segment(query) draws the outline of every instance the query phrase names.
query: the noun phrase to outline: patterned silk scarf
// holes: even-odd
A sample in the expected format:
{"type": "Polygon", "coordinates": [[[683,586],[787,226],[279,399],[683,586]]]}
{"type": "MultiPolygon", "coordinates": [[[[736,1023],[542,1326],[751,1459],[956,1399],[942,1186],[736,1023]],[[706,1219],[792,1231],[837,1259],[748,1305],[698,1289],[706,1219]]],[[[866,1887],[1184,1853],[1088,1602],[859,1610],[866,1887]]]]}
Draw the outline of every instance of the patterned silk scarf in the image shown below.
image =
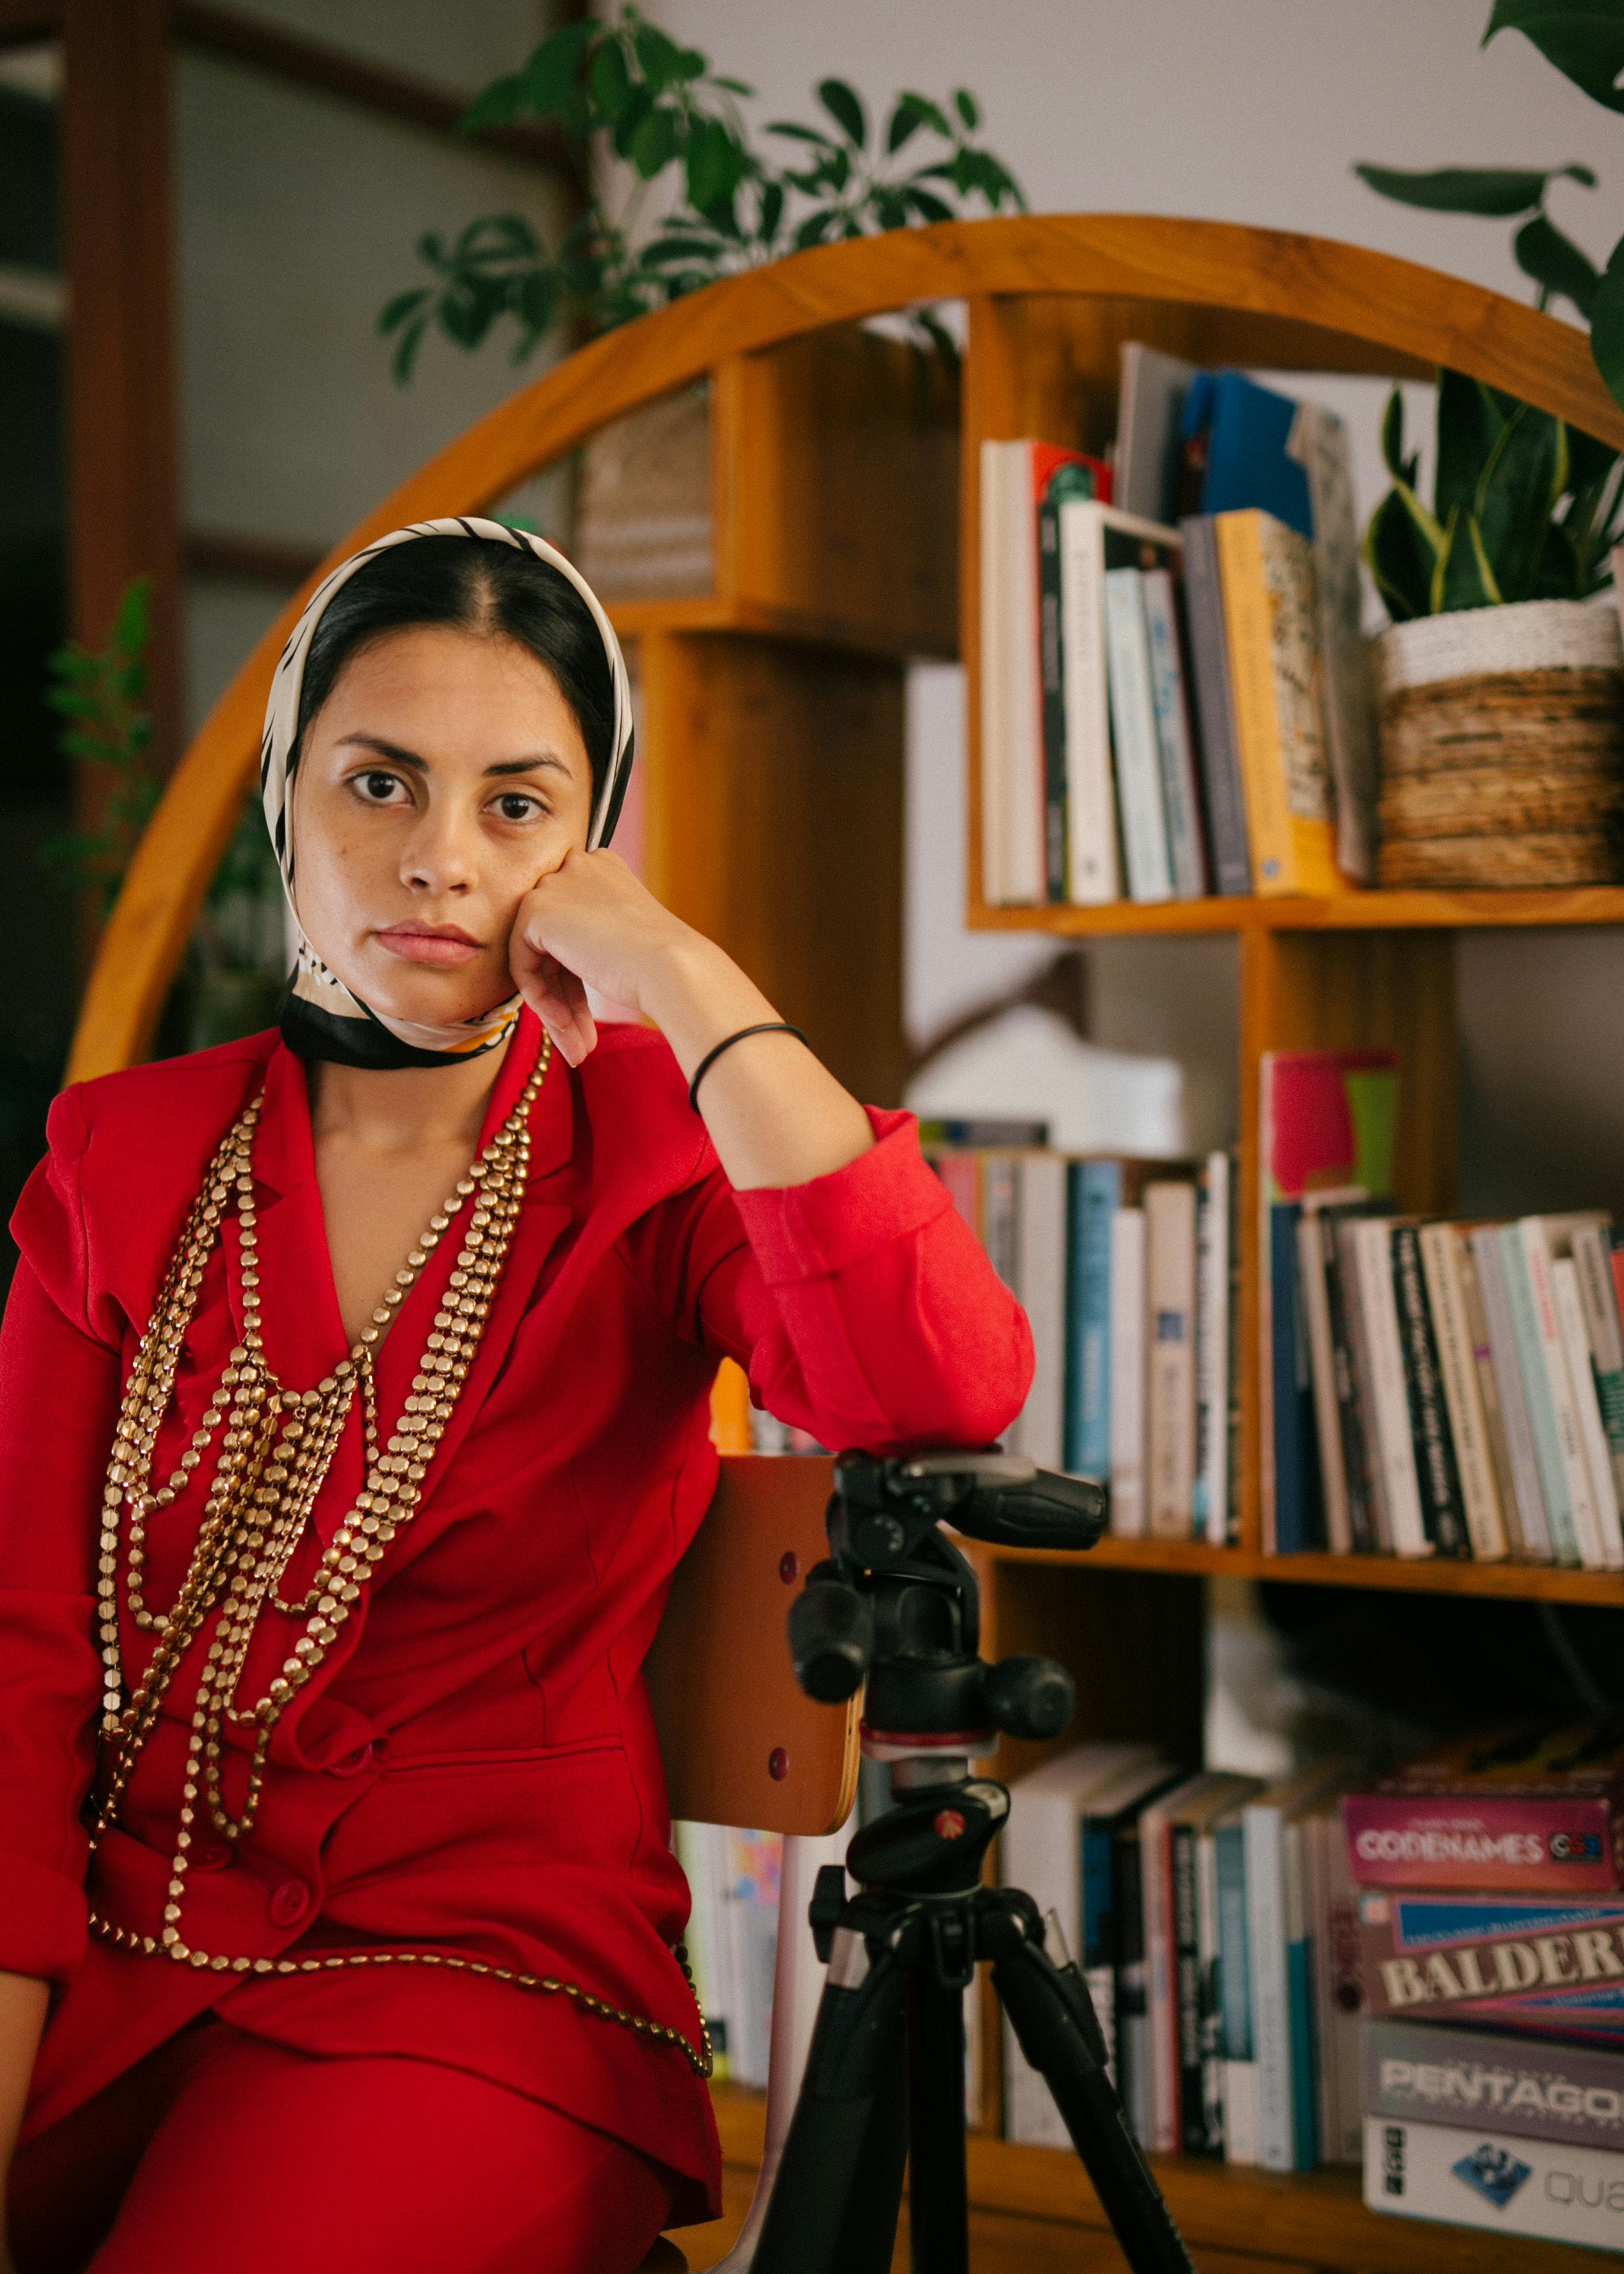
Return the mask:
{"type": "Polygon", "coordinates": [[[613,725],[610,763],[595,799],[587,848],[606,845],[619,815],[633,760],[634,732],[628,679],[619,641],[599,602],[580,574],[560,553],[538,536],[481,517],[436,519],[395,530],[343,562],[327,577],[311,599],[279,660],[267,703],[262,746],[261,786],[266,819],[294,918],[297,956],[281,1016],[283,1037],[299,1055],[372,1069],[451,1063],[501,1046],[514,1029],[521,1003],[516,993],[488,1012],[464,1022],[443,1026],[395,1020],[361,1002],[316,954],[299,923],[294,892],[294,862],[289,817],[293,770],[289,763],[296,741],[303,678],[312,636],[327,606],[349,578],[385,549],[425,536],[461,536],[501,542],[530,552],[558,570],[580,592],[600,633],[610,665],[613,692],[613,725]]]}

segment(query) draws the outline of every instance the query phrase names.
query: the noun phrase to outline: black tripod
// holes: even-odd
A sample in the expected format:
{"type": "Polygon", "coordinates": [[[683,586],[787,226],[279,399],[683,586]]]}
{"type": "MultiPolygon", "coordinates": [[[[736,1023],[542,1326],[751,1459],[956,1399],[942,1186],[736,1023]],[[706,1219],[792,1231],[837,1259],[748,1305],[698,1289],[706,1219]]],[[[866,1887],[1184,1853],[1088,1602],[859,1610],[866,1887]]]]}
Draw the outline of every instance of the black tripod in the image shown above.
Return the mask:
{"type": "Polygon", "coordinates": [[[860,1887],[849,1901],[839,1866],[819,1872],[811,1924],[828,1972],[797,2105],[754,2263],[754,2274],[887,2274],[907,2164],[914,2274],[969,2274],[962,1999],[981,1961],[991,1962],[993,1981],[1026,2059],[1043,2074],[1134,2274],[1195,2274],[1192,2263],[1113,2090],[1093,2004],[1057,1928],[1024,1892],[981,1886],[984,1854],[1009,1811],[1006,1788],[971,1773],[971,1760],[991,1751],[996,1730],[1029,1739],[1056,1736],[1071,1718],[1075,1691],[1064,1668],[1042,1658],[1016,1657],[990,1667],[979,1658],[979,1596],[973,1569],[937,1527],[944,1518],[966,1535],[1020,1547],[1091,1547],[1104,1528],[1108,1496],[1101,1487],[1038,1472],[1029,1462],[1000,1454],[946,1454],[899,1461],[843,1455],[827,1517],[831,1560],[814,1568],[789,1617],[796,1678],[814,1698],[844,1701],[867,1679],[864,1753],[892,1765],[893,1807],[853,1838],[846,1862],[860,1887]]]}

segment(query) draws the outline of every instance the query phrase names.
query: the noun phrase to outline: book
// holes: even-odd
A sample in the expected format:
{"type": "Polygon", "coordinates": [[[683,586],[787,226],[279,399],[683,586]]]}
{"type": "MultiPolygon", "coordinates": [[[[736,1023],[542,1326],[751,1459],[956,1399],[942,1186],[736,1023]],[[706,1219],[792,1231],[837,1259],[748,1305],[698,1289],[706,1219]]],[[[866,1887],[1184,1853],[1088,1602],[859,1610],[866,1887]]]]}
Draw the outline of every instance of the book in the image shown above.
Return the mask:
{"type": "Polygon", "coordinates": [[[1114,1537],[1144,1537],[1147,1531],[1146,1324],[1147,1218],[1143,1209],[1117,1209],[1112,1218],[1110,1281],[1110,1528],[1114,1537]]]}
{"type": "Polygon", "coordinates": [[[1036,515],[1039,583],[1039,640],[1044,800],[1044,851],[1047,898],[1056,904],[1066,900],[1068,877],[1065,704],[1064,649],[1064,574],[1061,553],[1059,508],[1065,499],[1110,495],[1110,471],[1099,462],[1075,452],[1057,452],[1049,446],[1034,446],[1031,473],[1036,515]]]}
{"type": "Polygon", "coordinates": [[[1067,501],[1059,508],[1063,606],[1062,636],[1065,687],[1067,851],[1068,892],[1071,902],[1092,905],[1116,900],[1121,895],[1116,792],[1113,781],[1111,699],[1107,657],[1106,576],[1115,568],[1165,566],[1181,546],[1178,533],[1095,501],[1067,501]]]}
{"type": "Polygon", "coordinates": [[[1194,516],[1181,521],[1187,635],[1199,723],[1199,758],[1211,860],[1213,890],[1220,896],[1245,895],[1252,891],[1253,871],[1235,718],[1215,525],[1211,516],[1194,516]]]}
{"type": "Polygon", "coordinates": [[[1014,1435],[1014,1448],[1049,1471],[1063,1467],[1064,1456],[1064,1384],[1066,1339],[1066,1163],[1059,1154],[1034,1149],[1019,1158],[1018,1290],[1032,1329],[1034,1349],[1034,1381],[1014,1435]]]}
{"type": "MultiPolygon", "coordinates": [[[[1538,1463],[1519,1359],[1519,1345],[1509,1306],[1501,1228],[1490,1225],[1473,1230],[1469,1239],[1489,1347],[1488,1374],[1500,1404],[1522,1553],[1532,1562],[1552,1562],[1553,1547],[1538,1463]]],[[[1484,1387],[1485,1413],[1490,1406],[1490,1388],[1484,1387]]],[[[1479,1359],[1480,1383],[1485,1372],[1479,1359]]]]}
{"type": "Polygon", "coordinates": [[[1182,422],[1186,395],[1197,373],[1190,364],[1137,342],[1126,342],[1121,349],[1117,446],[1114,468],[1114,498],[1124,510],[1157,521],[1169,521],[1177,511],[1182,422]]]}
{"type": "Polygon", "coordinates": [[[1146,1397],[1145,1453],[1147,1530],[1152,1538],[1188,1539],[1192,1533],[1195,1460],[1195,1369],[1196,1191],[1192,1182],[1183,1178],[1150,1180],[1144,1188],[1146,1397]]]}
{"type": "Polygon", "coordinates": [[[1200,1781],[1203,1788],[1169,1808],[1169,1846],[1170,1894],[1170,1997],[1173,2007],[1173,2052],[1178,2078],[1176,2144],[1190,2154],[1218,2155],[1222,2151],[1222,2078],[1218,2060],[1216,1877],[1213,1828],[1221,1818],[1262,1790],[1262,1780],[1241,1775],[1212,1774],[1200,1781]]]}
{"type": "Polygon", "coordinates": [[[1624,2211],[1624,2160],[1615,2153],[1506,2135],[1492,2127],[1477,2128],[1371,2116],[1365,2120],[1365,2200],[1370,2209],[1613,2251],[1620,2249],[1624,2211]]]}
{"type": "Polygon", "coordinates": [[[1297,1225],[1307,1195],[1382,1198],[1390,1193],[1398,1098],[1398,1058],[1393,1051],[1265,1051],[1260,1064],[1260,1204],[1259,1310],[1263,1533],[1266,1552],[1292,1552],[1323,1543],[1323,1517],[1308,1339],[1302,1315],[1297,1225]]]}
{"type": "Polygon", "coordinates": [[[725,1827],[673,1820],[672,1846],[689,1886],[691,1908],[683,1939],[695,1998],[710,2037],[714,2076],[726,2081],[729,2074],[728,1983],[724,1975],[729,1954],[722,1914],[726,1866],[725,1827]]]}
{"type": "Polygon", "coordinates": [[[1147,1954],[1145,1945],[1139,1824],[1137,1819],[1124,1824],[1116,1834],[1114,1851],[1118,1946],[1115,1992],[1117,2092],[1129,2126],[1142,2146],[1148,2147],[1154,2135],[1154,2115],[1149,2034],[1147,1954]]]}
{"type": "Polygon", "coordinates": [[[1364,2037],[1361,2094],[1365,2114],[1433,2124],[1490,2124],[1500,2134],[1617,2152],[1624,2149],[1624,2053],[1500,2032],[1384,2017],[1367,2023],[1364,2037]]]}
{"type": "Polygon", "coordinates": [[[1361,2155],[1362,2107],[1360,2085],[1363,1994],[1361,1980],[1357,1888],[1350,1875],[1340,1808],[1334,1800],[1315,1809],[1304,1824],[1312,1894],[1316,2046],[1318,2057],[1320,2154],[1327,2163],[1358,2163],[1361,2155]]]}
{"type": "Polygon", "coordinates": [[[1460,1236],[1452,1225],[1438,1223],[1421,1228],[1418,1245],[1447,1412],[1449,1432],[1472,1556],[1478,1561],[1502,1561],[1509,1551],[1479,1389],[1473,1340],[1462,1285],[1460,1236]]]}
{"type": "MultiPolygon", "coordinates": [[[[1564,1457],[1530,1267],[1521,1226],[1508,1224],[1496,1232],[1501,1284],[1515,1353],[1510,1376],[1520,1387],[1536,1463],[1552,1555],[1556,1563],[1577,1567],[1581,1559],[1571,1497],[1568,1465],[1564,1457]]],[[[1546,1306],[1553,1344],[1556,1345],[1555,1313],[1549,1298],[1548,1267],[1545,1273],[1546,1306]]]]}
{"type": "Polygon", "coordinates": [[[1065,1467],[1071,1473],[1108,1479],[1110,1469],[1110,1284],[1112,1222],[1123,1201],[1122,1163],[1113,1160],[1081,1160],[1068,1165],[1069,1267],[1067,1304],[1069,1324],[1066,1357],[1065,1467]]]}
{"type": "Polygon", "coordinates": [[[1116,1983],[1124,1954],[1124,1923],[1119,1905],[1123,1888],[1117,1843],[1135,1828],[1145,1805],[1180,1779],[1181,1773],[1168,1762],[1153,1760],[1139,1764],[1091,1791],[1084,1799],[1078,1826],[1083,1913],[1079,1961],[1108,2050],[1108,2067],[1120,2095],[1124,2088],[1117,2063],[1116,1983]]]}
{"type": "Polygon", "coordinates": [[[1624,1568],[1624,1541],[1610,1452],[1602,1422],[1576,1267],[1570,1254],[1552,1262],[1552,1290],[1574,1398],[1599,1540],[1601,1568],[1615,1570],[1624,1568]]]}
{"type": "Polygon", "coordinates": [[[1183,657],[1177,586],[1167,568],[1153,568],[1141,571],[1140,591],[1149,658],[1151,694],[1160,763],[1162,803],[1174,895],[1181,899],[1200,898],[1207,891],[1207,866],[1190,711],[1183,657]]]}
{"type": "MultiPolygon", "coordinates": [[[[1139,1832],[1142,1935],[1146,1975],[1146,2050],[1151,2131],[1142,2145],[1169,2153],[1184,2145],[1183,2065],[1179,2017],[1173,1828],[1177,1818],[1222,1796],[1234,1803],[1234,1781],[1218,1773],[1199,1773],[1152,1802],[1141,1813],[1139,1832]]],[[[1193,1909],[1188,1919],[1193,1948],[1193,1909]]]]}
{"type": "Polygon", "coordinates": [[[1049,1124],[1041,1119],[983,1117],[951,1118],[922,1115],[919,1121],[919,1141],[922,1148],[1021,1148],[1047,1147],[1049,1137],[1049,1124]]]}
{"type": "MultiPolygon", "coordinates": [[[[1377,1552],[1394,1553],[1394,1535],[1377,1416],[1374,1359],[1364,1314],[1359,1254],[1353,1238],[1354,1224],[1340,1211],[1328,1211],[1321,1217],[1334,1243],[1336,1264],[1335,1283],[1346,1337],[1346,1359],[1353,1378],[1352,1403],[1363,1442],[1365,1481],[1368,1489],[1368,1521],[1372,1537],[1367,1544],[1377,1552]]],[[[1350,1413],[1343,1408],[1344,1449],[1349,1445],[1350,1413]]],[[[1350,1523],[1356,1505],[1350,1491],[1350,1523]]]]}
{"type": "Polygon", "coordinates": [[[1221,1149],[1207,1156],[1198,1185],[1196,1380],[1197,1412],[1193,1529],[1195,1536],[1218,1547],[1228,1543],[1229,1525],[1230,1357],[1233,1179],[1229,1155],[1221,1149]]]}
{"type": "MultiPolygon", "coordinates": [[[[1079,1817],[1089,1795],[1154,1760],[1154,1747],[1125,1742],[1095,1741],[1071,1748],[1011,1786],[1010,1813],[999,1839],[1003,1884],[1021,1888],[1033,1896],[1042,1911],[1055,1910],[1069,1950],[1079,1957],[1085,1948],[1079,1817]]],[[[1070,2140],[1043,2078],[1027,2066],[1009,2023],[1005,2023],[1005,2136],[1029,2143],[1066,2145],[1070,2140]]]]}
{"type": "Polygon", "coordinates": [[[1311,493],[1304,468],[1288,449],[1300,406],[1237,371],[1197,372],[1186,391],[1181,437],[1184,486],[1195,488],[1199,512],[1214,515],[1246,508],[1263,508],[1307,541],[1314,536],[1311,493]]]}
{"type": "MultiPolygon", "coordinates": [[[[1485,1440],[1509,1552],[1522,1561],[1530,1559],[1500,1383],[1497,1375],[1474,1234],[1458,1231],[1455,1236],[1455,1261],[1485,1440]]],[[[1530,1445],[1529,1457],[1534,1489],[1538,1490],[1537,1473],[1532,1471],[1530,1445]]]]}
{"type": "Polygon", "coordinates": [[[1373,702],[1363,636],[1359,538],[1349,438],[1344,424],[1320,403],[1303,403],[1296,407],[1286,444],[1287,456],[1304,468],[1309,490],[1325,698],[1325,727],[1334,796],[1336,868],[1361,885],[1375,885],[1378,831],[1378,750],[1373,702]]]}
{"type": "Polygon", "coordinates": [[[1618,1895],[1550,1895],[1541,1899],[1520,1894],[1408,1894],[1365,1888],[1359,1897],[1362,1977],[1368,2013],[1492,2024],[1502,2029],[1624,2048],[1624,2004],[1617,1969],[1624,1969],[1624,1903],[1618,1895]]]}
{"type": "Polygon", "coordinates": [[[1369,1409],[1373,1417],[1382,1505],[1390,1536],[1390,1552],[1401,1556],[1423,1557],[1434,1554],[1435,1543],[1425,1525],[1392,1263],[1392,1224],[1387,1221],[1357,1221],[1344,1229],[1357,1278],[1359,1313],[1370,1383],[1369,1409]]]}
{"type": "Polygon", "coordinates": [[[1566,1497],[1567,1541],[1573,1557],[1586,1570],[1605,1567],[1601,1530],[1552,1275],[1562,1242],[1563,1219],[1527,1216],[1516,1226],[1530,1305],[1537,1364],[1541,1367],[1549,1399],[1549,1411],[1566,1497]]]}
{"type": "Polygon", "coordinates": [[[1109,712],[1117,803],[1129,895],[1135,902],[1154,903],[1171,899],[1174,887],[1140,571],[1135,565],[1108,568],[1104,579],[1109,712]]]}
{"type": "Polygon", "coordinates": [[[1364,1886],[1585,1895],[1624,1886],[1624,1743],[1606,1729],[1582,1723],[1556,1729],[1518,1724],[1429,1749],[1366,1791],[1348,1795],[1342,1807],[1353,1876],[1364,1886]]]}
{"type": "Polygon", "coordinates": [[[1313,561],[1310,543],[1269,516],[1248,511],[1218,516],[1216,533],[1237,753],[1244,794],[1255,891],[1261,894],[1333,894],[1343,888],[1335,864],[1327,758],[1325,746],[1313,561]]]}
{"type": "Polygon", "coordinates": [[[1438,1355],[1421,1266],[1417,1224],[1402,1218],[1395,1221],[1392,1231],[1393,1271],[1396,1308],[1424,1528],[1437,1554],[1451,1558],[1467,1555],[1470,1546],[1454,1449],[1440,1378],[1438,1355]]]}
{"type": "Polygon", "coordinates": [[[1312,2168],[1316,2154],[1311,2083],[1316,2067],[1312,2040],[1312,1954],[1298,1819],[1347,1775],[1347,1764],[1332,1759],[1321,1761],[1271,1787],[1244,1807],[1247,1928],[1257,2080],[1259,2162],[1266,2170],[1288,2171],[1312,2168]]]}
{"type": "Polygon", "coordinates": [[[1358,1214],[1388,1212],[1390,1202],[1339,1201],[1312,1194],[1304,1203],[1297,1227],[1302,1315],[1310,1367],[1327,1545],[1336,1553],[1369,1552],[1378,1542],[1370,1505],[1371,1488],[1365,1422],[1351,1353],[1350,1324],[1336,1241],[1336,1226],[1358,1214]]]}
{"type": "Polygon", "coordinates": [[[1571,1237],[1571,1254],[1575,1266],[1602,1425],[1608,1449],[1616,1495],[1624,1493],[1624,1339],[1606,1231],[1599,1220],[1576,1224],[1571,1237]]]}
{"type": "Polygon", "coordinates": [[[996,1272],[1010,1291],[1019,1297],[1018,1245],[1018,1158],[1001,1150],[983,1153],[980,1164],[980,1213],[979,1230],[981,1244],[996,1272]]]}
{"type": "Polygon", "coordinates": [[[780,1882],[781,1837],[771,1833],[718,1826],[721,1831],[722,1925],[718,1939],[725,1951],[717,1969],[725,1978],[724,2008],[728,2022],[729,2075],[733,2082],[762,2090],[767,2083],[780,1882]]]}
{"type": "Polygon", "coordinates": [[[1258,2112],[1256,2064],[1252,2022],[1244,1808],[1232,1807],[1213,1828],[1218,1916],[1221,2091],[1225,2159],[1236,2165],[1254,2165],[1258,2161],[1258,2112]]]}

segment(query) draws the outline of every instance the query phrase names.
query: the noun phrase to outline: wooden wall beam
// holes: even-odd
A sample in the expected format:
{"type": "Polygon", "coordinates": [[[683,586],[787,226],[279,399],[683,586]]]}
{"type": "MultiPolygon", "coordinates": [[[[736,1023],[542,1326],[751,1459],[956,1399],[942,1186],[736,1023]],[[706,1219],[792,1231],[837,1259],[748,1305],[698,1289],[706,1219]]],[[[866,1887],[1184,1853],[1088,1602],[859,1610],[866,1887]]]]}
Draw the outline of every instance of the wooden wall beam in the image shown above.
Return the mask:
{"type": "Polygon", "coordinates": [[[462,145],[477,144],[543,169],[578,190],[582,178],[580,162],[570,145],[552,127],[526,123],[464,136],[459,125],[469,99],[458,92],[203,0],[177,0],[174,13],[175,37],[189,49],[222,56],[304,89],[334,96],[364,109],[452,139],[462,145]]]}
{"type": "Polygon", "coordinates": [[[79,638],[102,643],[126,584],[142,573],[152,577],[151,701],[154,757],[166,772],[178,756],[183,736],[179,624],[178,474],[169,83],[170,0],[64,0],[63,130],[64,262],[71,290],[67,380],[71,623],[79,638]]]}

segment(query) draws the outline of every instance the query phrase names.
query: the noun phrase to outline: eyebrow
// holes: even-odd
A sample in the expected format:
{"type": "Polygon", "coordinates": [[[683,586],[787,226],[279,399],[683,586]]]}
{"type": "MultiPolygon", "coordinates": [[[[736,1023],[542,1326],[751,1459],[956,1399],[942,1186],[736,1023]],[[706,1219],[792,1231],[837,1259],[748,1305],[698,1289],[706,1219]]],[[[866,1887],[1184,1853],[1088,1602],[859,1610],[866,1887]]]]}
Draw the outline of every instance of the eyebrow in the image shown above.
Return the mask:
{"type": "MultiPolygon", "coordinates": [[[[338,747],[357,747],[394,763],[426,775],[429,763],[419,754],[370,733],[359,731],[341,738],[338,747]]],[[[510,760],[492,763],[483,770],[485,778],[505,778],[525,774],[541,769],[554,769],[568,779],[573,779],[572,770],[565,759],[553,751],[543,750],[510,760]]]]}

